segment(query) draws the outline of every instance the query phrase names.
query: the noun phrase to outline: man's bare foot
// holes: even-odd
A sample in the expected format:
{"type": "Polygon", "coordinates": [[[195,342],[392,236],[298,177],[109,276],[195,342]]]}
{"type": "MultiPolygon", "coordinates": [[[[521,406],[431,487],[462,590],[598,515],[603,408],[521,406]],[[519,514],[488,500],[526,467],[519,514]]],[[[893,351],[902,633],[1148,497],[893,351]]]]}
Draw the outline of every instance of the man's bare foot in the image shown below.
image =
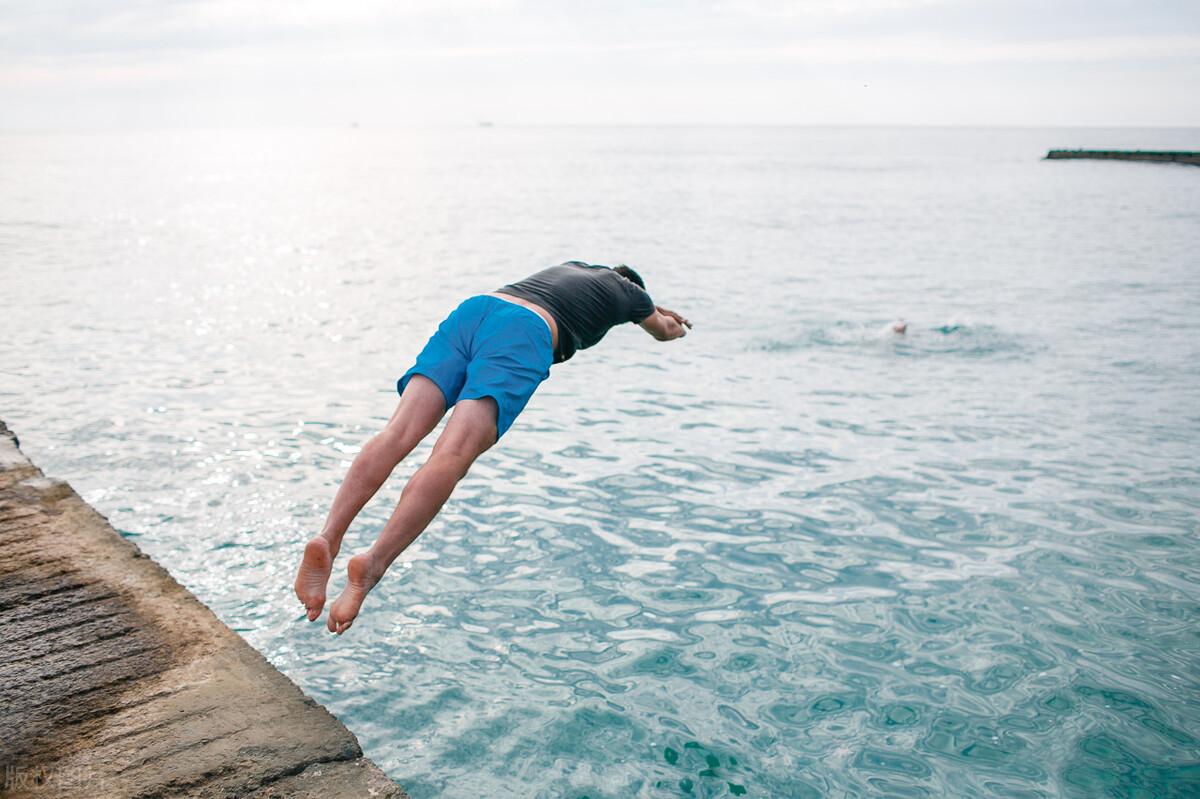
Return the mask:
{"type": "Polygon", "coordinates": [[[370,553],[361,553],[351,558],[347,565],[348,579],[346,587],[331,607],[327,622],[327,629],[339,635],[349,629],[360,610],[363,601],[382,575],[374,573],[374,560],[370,553]]]}
{"type": "Polygon", "coordinates": [[[320,615],[326,600],[326,587],[332,567],[332,556],[329,544],[325,538],[319,536],[312,539],[306,544],[303,558],[294,585],[296,595],[306,607],[309,621],[315,621],[320,615]]]}

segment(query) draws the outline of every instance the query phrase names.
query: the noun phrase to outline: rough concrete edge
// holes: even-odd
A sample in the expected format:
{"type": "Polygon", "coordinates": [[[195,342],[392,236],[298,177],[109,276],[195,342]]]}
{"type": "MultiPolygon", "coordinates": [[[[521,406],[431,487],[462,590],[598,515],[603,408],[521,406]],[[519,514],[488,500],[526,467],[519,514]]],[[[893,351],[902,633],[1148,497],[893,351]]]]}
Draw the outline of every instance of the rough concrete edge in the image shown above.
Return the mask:
{"type": "Polygon", "coordinates": [[[175,597],[164,594],[145,598],[142,604],[154,615],[164,615],[163,601],[177,609],[181,606],[200,616],[209,633],[229,647],[231,651],[257,664],[268,677],[294,693],[306,704],[324,713],[352,742],[358,756],[355,760],[315,761],[298,774],[287,776],[248,795],[254,799],[285,796],[339,797],[384,796],[394,799],[408,799],[407,794],[372,761],[364,756],[356,736],[329,711],[310,697],[255,649],[217,617],[215,613],[130,540],[117,533],[104,516],[82,499],[66,481],[46,476],[21,450],[18,436],[0,418],[0,479],[0,485],[18,484],[52,497],[57,502],[68,502],[95,519],[94,529],[106,531],[104,546],[124,551],[126,564],[137,564],[135,568],[153,572],[175,597]]]}

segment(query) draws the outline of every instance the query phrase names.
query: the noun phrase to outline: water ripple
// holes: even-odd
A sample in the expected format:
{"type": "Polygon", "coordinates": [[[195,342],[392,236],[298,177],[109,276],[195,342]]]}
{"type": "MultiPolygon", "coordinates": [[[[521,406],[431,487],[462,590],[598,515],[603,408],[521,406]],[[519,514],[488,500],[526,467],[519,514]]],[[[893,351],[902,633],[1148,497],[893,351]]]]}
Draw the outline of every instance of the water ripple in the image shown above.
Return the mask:
{"type": "MultiPolygon", "coordinates": [[[[1185,170],[1046,169],[1044,131],[864,131],[617,129],[4,136],[3,180],[23,193],[0,194],[4,336],[0,336],[0,406],[35,461],[64,478],[315,698],[329,705],[414,797],[1007,797],[1192,796],[1200,794],[1199,524],[1200,418],[1199,228],[1177,209],[1200,207],[1200,184],[1185,170]],[[348,462],[395,409],[394,382],[449,307],[544,263],[549,248],[560,256],[626,259],[641,267],[656,297],[697,321],[691,336],[664,347],[628,325],[559,367],[500,445],[482,457],[440,517],[379,586],[350,634],[334,640],[303,621],[288,588],[301,545],[319,526],[348,462]]],[[[347,534],[345,552],[364,548],[386,523],[403,482],[430,451],[422,444],[347,534]]],[[[1178,132],[1140,132],[1182,146],[1178,132]]]]}

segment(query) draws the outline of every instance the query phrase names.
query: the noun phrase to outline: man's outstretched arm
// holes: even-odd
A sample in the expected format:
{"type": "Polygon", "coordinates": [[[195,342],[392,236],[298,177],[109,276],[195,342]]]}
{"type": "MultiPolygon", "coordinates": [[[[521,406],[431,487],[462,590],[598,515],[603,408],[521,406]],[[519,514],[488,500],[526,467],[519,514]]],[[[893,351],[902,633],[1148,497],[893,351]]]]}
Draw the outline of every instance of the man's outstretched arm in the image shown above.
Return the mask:
{"type": "Polygon", "coordinates": [[[690,321],[673,311],[657,306],[655,312],[638,324],[659,341],[666,341],[680,338],[686,335],[687,329],[692,326],[690,321]]]}

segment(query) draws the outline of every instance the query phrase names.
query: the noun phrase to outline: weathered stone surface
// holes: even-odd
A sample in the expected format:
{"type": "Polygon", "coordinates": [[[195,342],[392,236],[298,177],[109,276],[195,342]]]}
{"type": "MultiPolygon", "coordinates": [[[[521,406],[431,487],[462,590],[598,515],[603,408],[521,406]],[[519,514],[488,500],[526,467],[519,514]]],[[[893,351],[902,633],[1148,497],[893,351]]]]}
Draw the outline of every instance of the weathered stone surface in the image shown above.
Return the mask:
{"type": "Polygon", "coordinates": [[[7,797],[315,797],[405,797],[403,791],[364,757],[354,736],[323,708],[312,701],[160,568],[116,532],[63,482],[46,478],[18,451],[15,438],[0,421],[0,796],[7,797]]]}
{"type": "Polygon", "coordinates": [[[283,779],[250,795],[250,799],[362,799],[389,796],[388,791],[394,789],[394,783],[369,760],[349,761],[317,764],[294,776],[283,779]]]}

